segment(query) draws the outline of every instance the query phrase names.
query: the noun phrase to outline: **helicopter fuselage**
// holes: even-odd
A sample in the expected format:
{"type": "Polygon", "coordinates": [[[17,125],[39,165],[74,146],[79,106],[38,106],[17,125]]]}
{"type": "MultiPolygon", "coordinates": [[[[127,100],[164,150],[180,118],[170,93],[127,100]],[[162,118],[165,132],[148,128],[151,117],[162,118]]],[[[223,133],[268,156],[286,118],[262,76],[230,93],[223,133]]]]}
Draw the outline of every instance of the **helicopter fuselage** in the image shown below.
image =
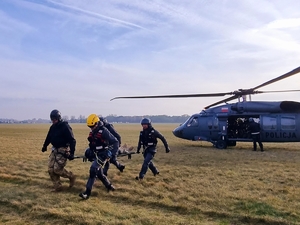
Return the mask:
{"type": "Polygon", "coordinates": [[[240,102],[213,107],[193,115],[186,121],[178,127],[173,130],[174,135],[179,138],[195,141],[207,141],[213,143],[218,148],[225,148],[228,146],[235,146],[237,141],[248,142],[252,141],[250,133],[248,130],[248,119],[251,118],[260,123],[261,129],[260,133],[262,142],[300,142],[300,103],[292,101],[269,102],[263,101],[253,101],[249,102],[240,102]]]}

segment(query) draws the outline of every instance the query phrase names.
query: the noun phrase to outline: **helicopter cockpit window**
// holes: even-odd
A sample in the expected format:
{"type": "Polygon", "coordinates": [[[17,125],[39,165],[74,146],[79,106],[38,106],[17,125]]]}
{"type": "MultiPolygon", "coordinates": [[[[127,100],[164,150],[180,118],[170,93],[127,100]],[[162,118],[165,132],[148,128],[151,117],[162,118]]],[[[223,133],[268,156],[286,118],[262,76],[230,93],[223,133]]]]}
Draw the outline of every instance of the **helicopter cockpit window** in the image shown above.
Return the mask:
{"type": "Polygon", "coordinates": [[[283,116],[285,117],[281,117],[281,129],[284,130],[293,130],[297,127],[296,126],[295,116],[283,116]]]}
{"type": "Polygon", "coordinates": [[[198,126],[198,117],[194,117],[192,118],[191,118],[187,125],[189,127],[194,127],[198,126]]]}
{"type": "Polygon", "coordinates": [[[277,128],[277,117],[273,116],[263,116],[263,130],[276,130],[277,128]]]}

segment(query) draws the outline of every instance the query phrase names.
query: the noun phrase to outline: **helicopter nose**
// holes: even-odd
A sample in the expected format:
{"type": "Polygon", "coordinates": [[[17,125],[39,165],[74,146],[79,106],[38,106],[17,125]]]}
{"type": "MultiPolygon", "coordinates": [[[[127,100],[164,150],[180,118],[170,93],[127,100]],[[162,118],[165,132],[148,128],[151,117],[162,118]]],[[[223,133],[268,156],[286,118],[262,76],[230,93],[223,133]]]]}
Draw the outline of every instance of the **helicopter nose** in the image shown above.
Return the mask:
{"type": "Polygon", "coordinates": [[[180,126],[176,128],[172,131],[174,135],[175,136],[179,138],[182,138],[182,134],[183,130],[182,130],[181,126],[180,126]]]}

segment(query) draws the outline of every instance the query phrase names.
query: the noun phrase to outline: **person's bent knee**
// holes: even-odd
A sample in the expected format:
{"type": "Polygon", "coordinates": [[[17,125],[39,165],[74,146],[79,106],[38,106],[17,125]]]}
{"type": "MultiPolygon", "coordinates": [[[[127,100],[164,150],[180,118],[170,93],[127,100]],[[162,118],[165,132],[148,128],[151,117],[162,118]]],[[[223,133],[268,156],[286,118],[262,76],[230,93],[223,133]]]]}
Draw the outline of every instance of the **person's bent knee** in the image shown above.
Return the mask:
{"type": "Polygon", "coordinates": [[[61,175],[63,173],[63,169],[65,169],[60,167],[58,168],[54,168],[53,171],[55,174],[61,175]]]}

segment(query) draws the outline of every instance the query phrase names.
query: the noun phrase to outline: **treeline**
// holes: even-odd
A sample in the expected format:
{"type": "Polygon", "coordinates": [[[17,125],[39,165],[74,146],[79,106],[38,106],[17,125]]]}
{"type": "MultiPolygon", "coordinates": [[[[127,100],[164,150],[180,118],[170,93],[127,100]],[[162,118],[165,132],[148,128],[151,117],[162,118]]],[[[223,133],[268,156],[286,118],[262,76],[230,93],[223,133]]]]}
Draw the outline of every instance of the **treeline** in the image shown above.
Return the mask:
{"type": "MultiPolygon", "coordinates": [[[[190,116],[188,115],[177,116],[159,115],[155,115],[135,116],[121,116],[113,115],[109,115],[105,117],[104,118],[110,123],[140,123],[141,119],[145,117],[150,118],[153,123],[182,123],[186,121],[190,116]]],[[[71,123],[84,123],[86,122],[86,118],[83,116],[81,116],[77,119],[73,117],[72,116],[69,120],[67,117],[62,118],[65,120],[70,122],[71,123]]]]}
{"type": "Polygon", "coordinates": [[[136,116],[118,116],[110,115],[106,117],[105,118],[111,123],[140,123],[143,118],[145,117],[150,118],[153,123],[182,123],[186,121],[190,116],[188,115],[177,116],[159,115],[154,115],[136,116]]]}
{"type": "MultiPolygon", "coordinates": [[[[105,118],[110,123],[140,123],[141,119],[145,117],[150,118],[153,123],[182,123],[186,121],[190,116],[185,114],[186,115],[179,116],[157,115],[134,116],[125,116],[109,115],[103,118],[105,118]]],[[[0,117],[0,123],[48,123],[52,122],[48,119],[31,119],[19,121],[14,119],[1,119],[0,117]]],[[[70,123],[86,123],[86,117],[82,115],[81,115],[77,118],[74,116],[69,117],[67,116],[63,116],[63,120],[67,121],[70,123]]]]}

